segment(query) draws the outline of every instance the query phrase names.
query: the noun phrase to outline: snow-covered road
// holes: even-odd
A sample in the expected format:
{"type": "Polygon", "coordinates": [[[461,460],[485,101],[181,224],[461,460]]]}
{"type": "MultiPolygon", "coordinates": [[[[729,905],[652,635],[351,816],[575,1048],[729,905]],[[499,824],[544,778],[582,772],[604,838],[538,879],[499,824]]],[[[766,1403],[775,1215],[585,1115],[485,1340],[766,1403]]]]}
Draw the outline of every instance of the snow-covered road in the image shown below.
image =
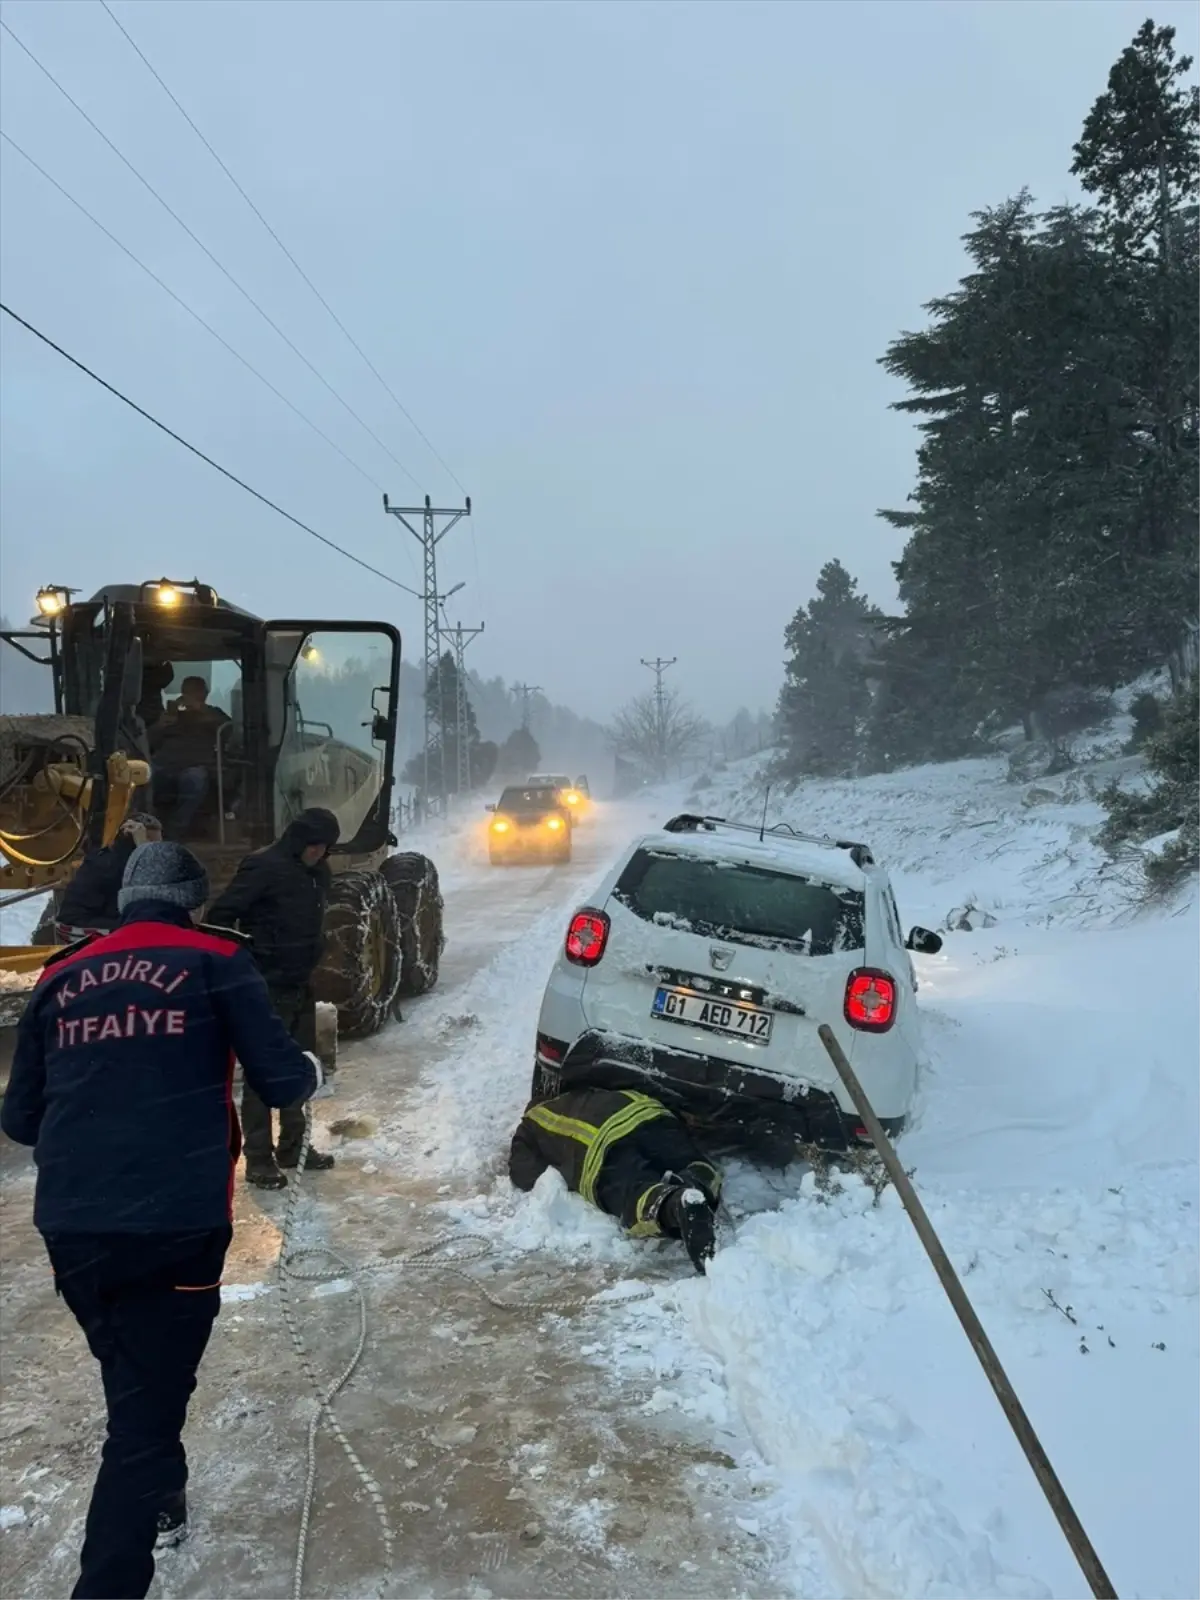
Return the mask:
{"type": "MultiPolygon", "coordinates": [[[[649,1299],[580,1316],[503,1319],[460,1283],[380,1273],[371,1282],[374,1341],[343,1415],[392,1503],[404,1565],[387,1592],[409,1594],[791,1594],[802,1598],[1080,1596],[1085,1586],[896,1200],[850,1181],[829,1193],[804,1174],[731,1173],[728,1196],[739,1227],[703,1281],[684,1271],[676,1248],[631,1243],[548,1175],[531,1197],[514,1195],[503,1173],[508,1135],[527,1093],[537,1001],[566,919],[631,833],[666,814],[668,796],[601,809],[569,868],[489,870],[476,828],[439,842],[449,941],[440,990],[412,1007],[405,1025],[345,1051],[338,1100],[320,1104],[321,1123],[357,1122],[304,1225],[354,1254],[407,1250],[448,1225],[489,1237],[498,1249],[494,1286],[538,1299],[626,1279],[650,1288],[649,1299]]],[[[902,1156],[1123,1599],[1170,1600],[1200,1593],[1195,1534],[1198,1423],[1195,905],[1130,921],[1089,837],[1099,811],[1078,773],[1033,790],[1007,784],[1002,762],[980,760],[842,784],[810,784],[772,811],[813,830],[851,828],[892,865],[905,918],[937,927],[952,907],[973,904],[987,929],[951,935],[942,954],[919,963],[931,1063],[902,1156]]],[[[274,1200],[242,1197],[229,1307],[203,1375],[192,1428],[201,1538],[162,1568],[163,1594],[261,1595],[284,1592],[306,1412],[265,1284],[277,1239],[274,1200]]],[[[96,1398],[71,1328],[48,1292],[26,1224],[30,1184],[22,1158],[6,1152],[5,1407],[5,1567],[28,1595],[61,1593],[91,1468],[96,1398]]],[[[379,1576],[372,1530],[332,1449],[324,1461],[310,1593],[362,1594],[379,1576]]],[[[354,1335],[349,1304],[332,1294],[308,1309],[332,1369],[354,1335]]],[[[742,770],[704,793],[704,808],[744,815],[761,804],[755,773],[742,770]]]]}

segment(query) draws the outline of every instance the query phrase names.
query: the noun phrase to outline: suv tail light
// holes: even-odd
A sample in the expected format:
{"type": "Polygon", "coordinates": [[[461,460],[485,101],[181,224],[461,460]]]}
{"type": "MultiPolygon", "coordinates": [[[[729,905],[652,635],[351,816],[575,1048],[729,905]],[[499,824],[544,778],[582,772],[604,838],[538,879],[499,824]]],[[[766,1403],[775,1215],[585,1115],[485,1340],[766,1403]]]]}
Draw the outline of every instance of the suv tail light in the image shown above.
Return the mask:
{"type": "Polygon", "coordinates": [[[565,943],[565,956],[573,963],[590,967],[596,965],[603,956],[610,928],[610,919],[603,911],[585,908],[574,915],[569,926],[565,943]]]}
{"type": "Polygon", "coordinates": [[[877,969],[859,968],[850,974],[847,982],[844,1001],[844,1016],[850,1026],[860,1031],[880,1033],[888,1030],[895,1020],[897,992],[895,983],[890,975],[877,969]]]}

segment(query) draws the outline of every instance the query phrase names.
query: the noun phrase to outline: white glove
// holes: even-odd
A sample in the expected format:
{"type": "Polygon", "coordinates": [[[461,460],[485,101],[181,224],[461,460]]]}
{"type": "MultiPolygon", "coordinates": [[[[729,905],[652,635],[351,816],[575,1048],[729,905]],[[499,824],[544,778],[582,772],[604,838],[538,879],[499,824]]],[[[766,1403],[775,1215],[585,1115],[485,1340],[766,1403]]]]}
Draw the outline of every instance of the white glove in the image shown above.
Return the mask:
{"type": "Polygon", "coordinates": [[[314,1052],[307,1051],[303,1052],[313,1066],[316,1079],[313,1095],[308,1096],[311,1098],[322,1088],[325,1082],[325,1076],[323,1067],[319,1057],[314,1052]]]}

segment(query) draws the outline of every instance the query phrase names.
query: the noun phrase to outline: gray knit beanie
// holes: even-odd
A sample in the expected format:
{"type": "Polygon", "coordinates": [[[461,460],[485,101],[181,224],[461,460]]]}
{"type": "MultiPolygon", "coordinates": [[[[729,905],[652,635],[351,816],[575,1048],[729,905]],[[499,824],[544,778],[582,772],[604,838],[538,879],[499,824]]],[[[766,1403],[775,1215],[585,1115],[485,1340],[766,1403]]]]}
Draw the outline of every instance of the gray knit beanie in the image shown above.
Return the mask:
{"type": "Polygon", "coordinates": [[[189,911],[200,908],[209,896],[209,885],[205,869],[193,854],[180,844],[165,841],[142,844],[131,852],[123,874],[123,885],[118,895],[118,908],[123,912],[132,905],[145,901],[165,902],[189,911]]]}

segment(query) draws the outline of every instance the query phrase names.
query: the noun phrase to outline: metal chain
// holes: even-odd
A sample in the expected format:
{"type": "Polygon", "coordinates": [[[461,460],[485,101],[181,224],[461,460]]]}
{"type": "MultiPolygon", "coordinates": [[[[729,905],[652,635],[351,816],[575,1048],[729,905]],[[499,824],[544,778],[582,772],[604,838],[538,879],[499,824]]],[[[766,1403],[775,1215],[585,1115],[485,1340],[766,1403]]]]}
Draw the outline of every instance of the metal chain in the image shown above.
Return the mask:
{"type": "Polygon", "coordinates": [[[277,1276],[282,1314],[294,1351],[318,1403],[307,1427],[306,1474],[293,1575],[292,1600],[302,1600],[304,1573],[316,1483],[316,1438],[324,1417],[369,1498],[381,1531],[387,1571],[392,1569],[395,1541],[382,1490],[358,1455],[337,1418],[332,1402],[350,1381],[365,1352],[368,1335],[366,1300],[361,1279],[365,1274],[386,1269],[437,1272],[459,1279],[498,1311],[568,1315],[607,1304],[625,1306],[649,1299],[653,1291],[646,1287],[612,1302],[599,1302],[597,1295],[537,1300],[501,1298],[463,1269],[465,1264],[491,1258],[497,1253],[491,1240],[468,1234],[442,1233],[414,1252],[356,1263],[323,1244],[299,1249],[292,1247],[293,1231],[311,1139],[311,1106],[306,1104],[304,1137],[283,1220],[277,1276]],[[337,1378],[326,1386],[312,1365],[291,1294],[293,1283],[330,1281],[345,1277],[356,1295],[359,1314],[359,1334],[352,1357],[337,1378]],[[301,1267],[301,1262],[318,1256],[335,1267],[301,1267]],[[453,1261],[438,1255],[438,1251],[455,1249],[453,1261]]]}

